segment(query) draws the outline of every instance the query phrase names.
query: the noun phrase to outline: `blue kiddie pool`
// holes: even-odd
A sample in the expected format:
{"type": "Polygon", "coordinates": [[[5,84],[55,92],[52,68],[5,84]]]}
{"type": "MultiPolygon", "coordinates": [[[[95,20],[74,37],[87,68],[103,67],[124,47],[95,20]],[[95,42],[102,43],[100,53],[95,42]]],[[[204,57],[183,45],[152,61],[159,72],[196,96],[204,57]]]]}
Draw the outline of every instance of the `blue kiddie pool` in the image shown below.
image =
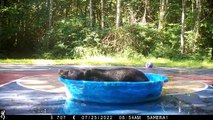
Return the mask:
{"type": "Polygon", "coordinates": [[[63,82],[66,88],[66,95],[68,100],[74,100],[88,102],[109,103],[117,104],[128,103],[136,103],[148,101],[158,99],[161,95],[161,93],[164,82],[168,82],[168,78],[165,76],[160,75],[156,74],[146,73],[144,74],[148,77],[149,81],[145,82],[114,82],[94,81],[78,80],[64,79],[61,77],[59,77],[59,81],[63,82]]]}

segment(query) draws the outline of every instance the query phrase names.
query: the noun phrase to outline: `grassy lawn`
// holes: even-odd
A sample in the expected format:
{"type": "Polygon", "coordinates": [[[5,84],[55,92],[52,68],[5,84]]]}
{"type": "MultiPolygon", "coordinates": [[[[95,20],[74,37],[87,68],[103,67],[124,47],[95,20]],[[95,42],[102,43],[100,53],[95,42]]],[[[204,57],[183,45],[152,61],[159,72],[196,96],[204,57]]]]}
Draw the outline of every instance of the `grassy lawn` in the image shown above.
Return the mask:
{"type": "Polygon", "coordinates": [[[63,64],[76,65],[94,65],[113,66],[145,66],[145,63],[149,61],[153,62],[154,66],[163,67],[203,67],[212,68],[213,66],[213,61],[203,60],[205,61],[187,60],[171,60],[163,58],[151,58],[133,59],[126,58],[112,57],[89,57],[91,58],[79,59],[57,59],[53,60],[49,59],[0,59],[0,64],[40,64],[59,65],[63,64]]]}

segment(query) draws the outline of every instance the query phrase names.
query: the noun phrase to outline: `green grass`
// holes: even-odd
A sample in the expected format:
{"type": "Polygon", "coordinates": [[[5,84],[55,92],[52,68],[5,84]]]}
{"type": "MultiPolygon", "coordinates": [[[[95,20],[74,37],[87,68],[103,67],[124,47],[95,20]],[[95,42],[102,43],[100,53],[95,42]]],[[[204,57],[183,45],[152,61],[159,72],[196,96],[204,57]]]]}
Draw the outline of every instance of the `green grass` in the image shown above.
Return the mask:
{"type": "Polygon", "coordinates": [[[187,60],[173,60],[162,58],[137,58],[131,59],[127,58],[115,57],[106,57],[103,56],[99,57],[92,57],[81,59],[58,59],[54,60],[46,59],[0,59],[0,64],[41,64],[58,65],[62,64],[79,65],[95,65],[114,66],[144,66],[147,61],[149,61],[153,62],[154,66],[163,67],[203,67],[212,68],[213,66],[213,61],[203,60],[205,61],[187,60]]]}

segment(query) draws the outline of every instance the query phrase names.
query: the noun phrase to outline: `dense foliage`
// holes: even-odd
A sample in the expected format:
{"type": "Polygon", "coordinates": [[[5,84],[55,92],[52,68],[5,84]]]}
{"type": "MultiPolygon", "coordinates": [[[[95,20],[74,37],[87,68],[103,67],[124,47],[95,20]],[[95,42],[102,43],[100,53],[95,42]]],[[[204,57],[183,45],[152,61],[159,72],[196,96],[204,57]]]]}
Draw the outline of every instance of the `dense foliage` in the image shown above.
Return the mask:
{"type": "Polygon", "coordinates": [[[182,2],[178,0],[167,1],[163,19],[159,22],[160,9],[161,5],[160,1],[144,0],[129,0],[121,1],[120,14],[120,28],[115,28],[116,14],[116,6],[117,0],[92,0],[91,3],[87,0],[0,0],[0,58],[77,58],[94,56],[117,55],[119,54],[126,57],[136,57],[134,56],[145,57],[150,56],[174,59],[210,59],[213,53],[213,1],[209,0],[186,0],[185,38],[185,49],[184,54],[180,52],[181,17],[182,6],[182,2]],[[201,13],[199,14],[196,2],[201,2],[201,13]],[[198,34],[195,30],[198,25],[199,30],[198,34]],[[161,22],[163,29],[159,29],[160,22],[161,22]],[[93,14],[89,14],[91,10],[93,14]]]}

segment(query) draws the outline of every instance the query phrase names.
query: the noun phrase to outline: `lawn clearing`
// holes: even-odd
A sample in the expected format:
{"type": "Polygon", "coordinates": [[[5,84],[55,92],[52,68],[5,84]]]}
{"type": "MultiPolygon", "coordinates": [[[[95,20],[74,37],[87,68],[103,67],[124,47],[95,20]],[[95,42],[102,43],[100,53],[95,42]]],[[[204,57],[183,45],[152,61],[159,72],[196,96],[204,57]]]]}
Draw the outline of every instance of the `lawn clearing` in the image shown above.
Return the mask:
{"type": "Polygon", "coordinates": [[[93,65],[112,66],[145,66],[146,62],[150,61],[155,65],[153,66],[164,67],[199,67],[212,68],[213,66],[213,61],[209,61],[205,60],[204,61],[188,60],[173,60],[162,58],[147,58],[135,59],[116,57],[108,57],[103,56],[99,57],[92,57],[81,59],[0,59],[0,64],[32,64],[41,65],[39,64],[48,65],[67,65],[65,64],[74,65],[93,65]]]}

